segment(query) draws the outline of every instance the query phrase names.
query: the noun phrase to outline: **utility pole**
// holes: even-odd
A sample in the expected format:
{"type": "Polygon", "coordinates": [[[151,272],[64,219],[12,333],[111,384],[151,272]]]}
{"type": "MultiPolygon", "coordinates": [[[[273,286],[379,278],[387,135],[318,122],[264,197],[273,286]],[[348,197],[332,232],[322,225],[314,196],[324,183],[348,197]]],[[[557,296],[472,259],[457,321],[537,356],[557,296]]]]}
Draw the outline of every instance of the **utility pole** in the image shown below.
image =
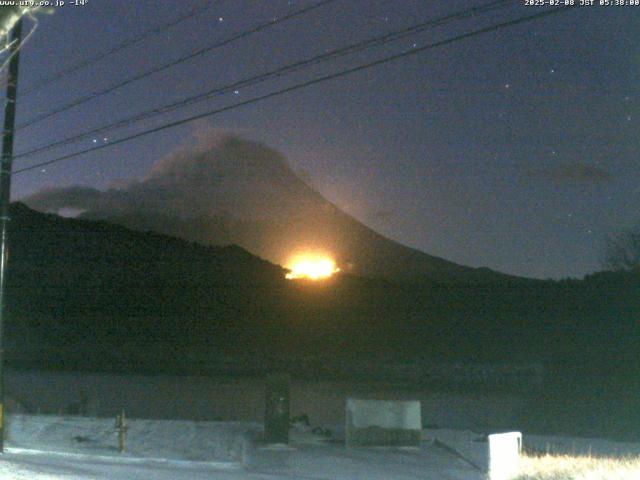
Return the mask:
{"type": "Polygon", "coordinates": [[[0,160],[0,453],[4,452],[5,421],[4,362],[3,331],[3,325],[5,318],[5,297],[8,251],[8,230],[11,184],[16,103],[17,86],[19,66],[19,49],[22,38],[22,21],[20,18],[13,28],[10,37],[11,46],[9,51],[10,59],[8,70],[3,132],[2,153],[0,160]]]}

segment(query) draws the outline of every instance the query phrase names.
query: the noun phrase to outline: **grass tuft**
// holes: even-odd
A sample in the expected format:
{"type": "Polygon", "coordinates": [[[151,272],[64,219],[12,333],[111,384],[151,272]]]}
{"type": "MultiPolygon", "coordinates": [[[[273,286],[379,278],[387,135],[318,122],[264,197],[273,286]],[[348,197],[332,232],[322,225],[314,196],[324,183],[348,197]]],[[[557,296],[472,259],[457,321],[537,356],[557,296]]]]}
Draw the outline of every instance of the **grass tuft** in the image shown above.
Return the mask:
{"type": "Polygon", "coordinates": [[[520,466],[520,475],[513,480],[640,480],[640,457],[614,458],[599,458],[588,456],[570,456],[552,455],[547,454],[540,456],[522,455],[520,466]]]}

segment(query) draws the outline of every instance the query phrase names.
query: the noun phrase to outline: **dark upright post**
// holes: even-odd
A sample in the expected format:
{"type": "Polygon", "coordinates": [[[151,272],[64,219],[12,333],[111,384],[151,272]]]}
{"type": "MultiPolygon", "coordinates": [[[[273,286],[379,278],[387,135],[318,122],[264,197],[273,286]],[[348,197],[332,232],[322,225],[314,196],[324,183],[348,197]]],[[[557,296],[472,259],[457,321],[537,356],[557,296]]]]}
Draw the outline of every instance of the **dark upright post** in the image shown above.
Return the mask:
{"type": "Polygon", "coordinates": [[[289,439],[290,383],[290,379],[288,375],[284,374],[272,374],[267,377],[265,393],[266,393],[265,424],[265,442],[271,444],[287,444],[289,439]]]}
{"type": "Polygon", "coordinates": [[[5,318],[5,295],[8,253],[8,229],[12,166],[14,133],[19,59],[19,50],[22,33],[22,20],[18,20],[13,29],[10,38],[11,46],[9,52],[11,56],[7,80],[7,88],[5,106],[2,151],[2,156],[0,160],[0,453],[4,452],[4,438],[5,434],[4,407],[5,401],[3,365],[4,361],[3,338],[3,325],[5,318]]]}

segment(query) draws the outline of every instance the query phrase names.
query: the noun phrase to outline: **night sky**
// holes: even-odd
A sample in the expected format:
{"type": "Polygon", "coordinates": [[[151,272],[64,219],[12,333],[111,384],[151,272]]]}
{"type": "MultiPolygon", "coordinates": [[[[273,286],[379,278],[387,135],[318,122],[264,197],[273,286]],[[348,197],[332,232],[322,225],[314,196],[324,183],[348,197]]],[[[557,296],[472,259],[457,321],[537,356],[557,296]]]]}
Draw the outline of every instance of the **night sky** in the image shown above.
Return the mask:
{"type": "MultiPolygon", "coordinates": [[[[223,129],[260,141],[283,152],[294,171],[336,205],[389,238],[458,263],[537,278],[581,277],[600,268],[606,237],[639,223],[640,173],[638,126],[640,119],[640,7],[595,7],[583,7],[459,42],[301,90],[15,176],[12,195],[17,200],[45,187],[83,185],[103,189],[145,176],[152,165],[168,153],[193,141],[196,132],[223,129]]],[[[32,93],[20,95],[51,75],[207,3],[201,0],[90,0],[86,6],[63,6],[50,15],[38,15],[39,27],[22,51],[18,125],[61,105],[238,32],[316,2],[299,0],[222,0],[193,18],[32,93]]],[[[464,8],[481,5],[487,1],[339,0],[312,12],[206,54],[18,131],[15,154],[91,128],[351,43],[464,8]]],[[[488,15],[456,22],[392,43],[235,92],[38,156],[15,159],[15,169],[119,138],[164,123],[263,94],[308,79],[510,19],[542,11],[543,7],[526,7],[523,2],[488,15]]]]}

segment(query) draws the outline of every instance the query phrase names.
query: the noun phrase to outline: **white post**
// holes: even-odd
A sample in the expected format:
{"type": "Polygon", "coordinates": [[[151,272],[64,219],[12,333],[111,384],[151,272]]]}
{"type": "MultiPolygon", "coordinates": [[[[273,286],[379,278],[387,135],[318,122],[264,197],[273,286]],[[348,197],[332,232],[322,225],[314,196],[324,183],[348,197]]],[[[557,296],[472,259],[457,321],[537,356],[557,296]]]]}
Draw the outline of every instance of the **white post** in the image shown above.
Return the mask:
{"type": "Polygon", "coordinates": [[[489,452],[489,476],[490,480],[510,480],[516,477],[519,473],[520,459],[520,455],[522,448],[522,434],[519,432],[508,432],[510,433],[493,434],[488,436],[489,452]]]}

